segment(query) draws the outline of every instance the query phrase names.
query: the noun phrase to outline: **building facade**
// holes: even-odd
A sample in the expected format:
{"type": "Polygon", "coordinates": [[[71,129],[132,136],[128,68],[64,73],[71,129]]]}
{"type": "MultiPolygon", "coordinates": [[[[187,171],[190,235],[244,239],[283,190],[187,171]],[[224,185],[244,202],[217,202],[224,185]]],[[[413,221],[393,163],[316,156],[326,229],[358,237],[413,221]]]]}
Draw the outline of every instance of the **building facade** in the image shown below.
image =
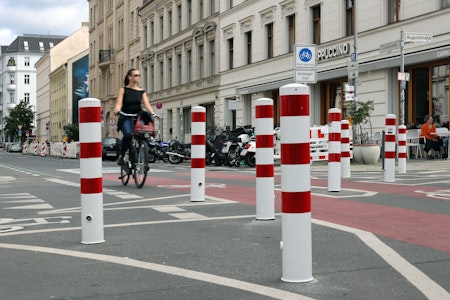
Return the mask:
{"type": "Polygon", "coordinates": [[[254,108],[256,98],[267,97],[274,99],[274,123],[279,124],[279,87],[294,82],[294,69],[295,45],[317,45],[317,82],[309,83],[311,94],[311,126],[327,123],[328,109],[337,107],[343,111],[343,118],[347,118],[347,107],[354,100],[346,101],[345,84],[354,84],[358,101],[375,100],[375,110],[371,117],[374,130],[384,128],[385,114],[396,114],[399,124],[404,120],[405,125],[422,124],[425,114],[433,114],[439,126],[448,126],[449,106],[450,22],[450,5],[448,0],[432,0],[428,1],[410,0],[357,1],[349,0],[246,0],[173,0],[115,1],[96,1],[90,0],[91,18],[97,18],[91,25],[91,55],[99,60],[90,62],[90,67],[98,74],[90,82],[96,86],[94,94],[104,101],[106,114],[112,113],[114,99],[127,68],[138,67],[144,76],[141,80],[153,105],[157,107],[163,121],[158,125],[163,138],[182,138],[189,140],[189,122],[190,106],[205,105],[208,113],[207,127],[212,128],[217,126],[234,128],[241,125],[255,124],[254,108]],[[418,42],[413,39],[423,33],[429,37],[418,42]],[[406,77],[405,72],[410,75],[403,88],[400,79],[406,77]],[[99,19],[101,4],[103,17],[99,19]],[[402,48],[404,60],[400,60],[402,48]],[[402,33],[404,44],[400,43],[402,33]],[[400,119],[403,110],[404,118],[400,119]]]}
{"type": "MultiPolygon", "coordinates": [[[[62,41],[66,37],[58,36],[25,34],[17,37],[8,47],[1,46],[2,52],[0,58],[1,67],[0,70],[0,143],[8,142],[4,131],[4,117],[9,115],[9,111],[22,101],[30,105],[31,109],[36,112],[37,98],[37,73],[35,67],[35,63],[48,51],[62,41]]],[[[30,135],[36,135],[36,122],[33,123],[34,128],[30,135]]]]}
{"type": "MultiPolygon", "coordinates": [[[[72,62],[74,57],[84,56],[88,54],[89,38],[89,26],[88,22],[82,22],[81,27],[50,50],[48,51],[36,62],[35,67],[37,76],[36,89],[37,104],[36,107],[36,134],[39,140],[60,141],[64,135],[63,127],[69,123],[78,123],[78,121],[73,122],[72,118],[73,114],[72,103],[77,103],[72,101],[73,97],[71,93],[73,93],[72,84],[69,80],[73,78],[72,69],[72,62]],[[66,94],[63,102],[59,103],[61,99],[61,92],[66,94]],[[59,83],[56,84],[50,80],[55,80],[59,83]],[[66,79],[61,81],[62,76],[66,79]],[[59,73],[57,76],[53,72],[59,73]],[[54,99],[56,96],[59,100],[54,99]]],[[[83,73],[87,73],[86,69],[83,73]]]]}

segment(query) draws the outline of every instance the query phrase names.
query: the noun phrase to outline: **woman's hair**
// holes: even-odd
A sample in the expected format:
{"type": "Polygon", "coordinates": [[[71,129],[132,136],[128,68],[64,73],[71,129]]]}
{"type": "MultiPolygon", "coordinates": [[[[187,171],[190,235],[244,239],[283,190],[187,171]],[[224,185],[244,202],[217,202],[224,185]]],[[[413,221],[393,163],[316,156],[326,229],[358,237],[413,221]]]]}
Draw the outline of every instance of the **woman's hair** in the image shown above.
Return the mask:
{"type": "Polygon", "coordinates": [[[132,72],[138,70],[134,68],[130,69],[129,69],[125,77],[124,82],[124,86],[127,86],[129,84],[129,80],[128,76],[132,75],[132,72]]]}
{"type": "Polygon", "coordinates": [[[428,115],[425,115],[424,119],[424,123],[426,123],[431,116],[432,115],[426,114],[428,115]]]}

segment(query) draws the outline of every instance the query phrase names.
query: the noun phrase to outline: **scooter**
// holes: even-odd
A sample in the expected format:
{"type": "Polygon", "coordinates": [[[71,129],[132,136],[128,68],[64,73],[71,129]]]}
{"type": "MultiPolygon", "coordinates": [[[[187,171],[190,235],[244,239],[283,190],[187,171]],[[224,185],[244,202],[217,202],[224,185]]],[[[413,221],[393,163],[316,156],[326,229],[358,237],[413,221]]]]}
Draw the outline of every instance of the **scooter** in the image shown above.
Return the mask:
{"type": "Polygon", "coordinates": [[[247,144],[250,140],[250,138],[253,133],[253,129],[250,124],[236,129],[230,132],[228,140],[224,144],[222,149],[222,153],[227,155],[226,165],[231,166],[236,166],[236,167],[240,166],[240,153],[243,146],[247,144]]]}
{"type": "Polygon", "coordinates": [[[245,162],[246,165],[250,167],[255,167],[256,165],[256,137],[252,136],[249,142],[244,146],[243,147],[240,153],[240,159],[245,162]]]}
{"type": "Polygon", "coordinates": [[[209,165],[213,164],[217,166],[220,166],[225,164],[227,160],[227,155],[226,153],[222,153],[222,149],[226,140],[226,136],[222,133],[211,137],[206,140],[205,151],[205,165],[209,165]]]}
{"type": "Polygon", "coordinates": [[[150,139],[148,143],[149,145],[149,161],[150,163],[154,163],[158,160],[162,160],[163,162],[167,162],[167,156],[166,152],[168,151],[169,143],[169,142],[158,140],[160,139],[150,139]]]}

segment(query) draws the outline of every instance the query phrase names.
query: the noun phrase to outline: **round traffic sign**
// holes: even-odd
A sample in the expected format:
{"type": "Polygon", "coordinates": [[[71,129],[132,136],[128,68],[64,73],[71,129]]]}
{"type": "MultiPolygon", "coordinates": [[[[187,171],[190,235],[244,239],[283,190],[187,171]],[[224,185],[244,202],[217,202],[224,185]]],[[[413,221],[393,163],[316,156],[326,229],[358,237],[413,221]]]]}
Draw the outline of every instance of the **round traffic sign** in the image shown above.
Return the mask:
{"type": "Polygon", "coordinates": [[[110,118],[108,122],[110,126],[112,126],[116,125],[116,119],[112,118],[110,118]]]}
{"type": "Polygon", "coordinates": [[[157,102],[156,105],[157,110],[158,109],[162,109],[163,105],[162,102],[157,102]]]}

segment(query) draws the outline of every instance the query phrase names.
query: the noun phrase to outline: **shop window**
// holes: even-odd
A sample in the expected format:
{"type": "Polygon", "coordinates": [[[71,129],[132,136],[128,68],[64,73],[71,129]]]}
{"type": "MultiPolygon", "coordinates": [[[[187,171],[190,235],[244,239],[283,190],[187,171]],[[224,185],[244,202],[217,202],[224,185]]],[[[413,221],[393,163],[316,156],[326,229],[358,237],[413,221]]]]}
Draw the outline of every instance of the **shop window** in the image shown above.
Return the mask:
{"type": "Polygon", "coordinates": [[[444,126],[448,127],[449,117],[448,112],[449,114],[449,65],[440,65],[432,68],[432,115],[434,116],[434,120],[438,126],[444,126]]]}

